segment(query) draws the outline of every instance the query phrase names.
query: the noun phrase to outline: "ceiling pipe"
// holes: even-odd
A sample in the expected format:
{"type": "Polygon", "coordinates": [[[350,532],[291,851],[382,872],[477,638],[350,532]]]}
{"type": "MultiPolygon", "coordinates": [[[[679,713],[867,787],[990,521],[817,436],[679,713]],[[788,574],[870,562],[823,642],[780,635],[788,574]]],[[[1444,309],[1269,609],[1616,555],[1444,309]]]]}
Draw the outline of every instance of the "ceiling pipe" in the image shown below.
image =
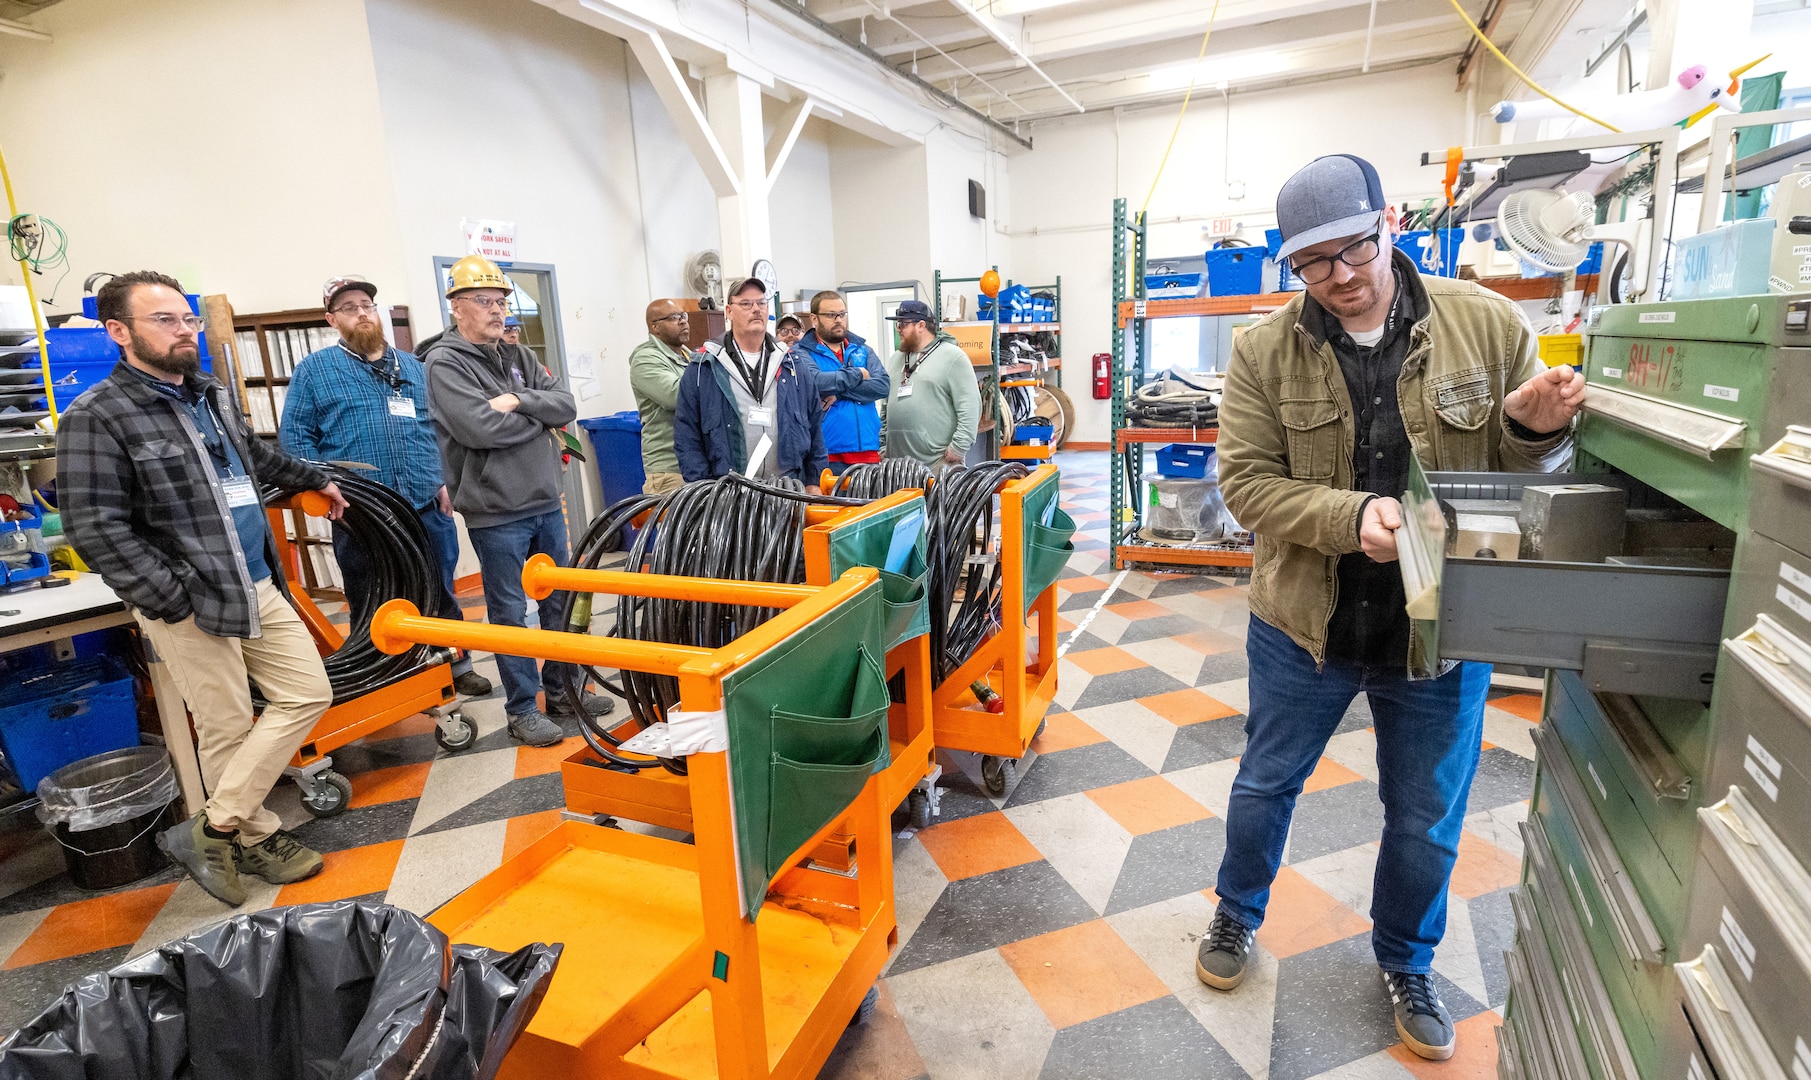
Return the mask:
{"type": "Polygon", "coordinates": [[[1000,30],[992,19],[973,7],[965,0],[955,0],[955,4],[987,35],[1043,80],[1050,88],[1054,90],[1078,113],[1085,113],[1085,107],[1072,96],[1021,49],[1017,42],[1000,30]]]}

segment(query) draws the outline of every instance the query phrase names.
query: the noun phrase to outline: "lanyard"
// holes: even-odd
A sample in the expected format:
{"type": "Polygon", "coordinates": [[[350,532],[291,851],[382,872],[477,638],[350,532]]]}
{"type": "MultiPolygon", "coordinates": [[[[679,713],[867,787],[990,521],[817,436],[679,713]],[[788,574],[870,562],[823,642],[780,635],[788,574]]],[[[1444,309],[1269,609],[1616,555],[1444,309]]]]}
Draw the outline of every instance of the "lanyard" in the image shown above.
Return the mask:
{"type": "Polygon", "coordinates": [[[393,393],[400,393],[404,385],[400,373],[400,360],[393,351],[387,348],[379,361],[372,361],[352,351],[342,341],[340,345],[341,349],[372,373],[373,377],[387,384],[393,393]],[[389,360],[388,368],[381,365],[381,360],[389,360]]]}
{"type": "MultiPolygon", "coordinates": [[[[770,362],[773,351],[770,339],[764,339],[758,368],[751,369],[732,335],[728,340],[729,351],[734,365],[745,387],[753,399],[758,402],[764,400],[766,387],[770,384],[770,362]]],[[[777,379],[777,368],[771,372],[777,379]]]]}

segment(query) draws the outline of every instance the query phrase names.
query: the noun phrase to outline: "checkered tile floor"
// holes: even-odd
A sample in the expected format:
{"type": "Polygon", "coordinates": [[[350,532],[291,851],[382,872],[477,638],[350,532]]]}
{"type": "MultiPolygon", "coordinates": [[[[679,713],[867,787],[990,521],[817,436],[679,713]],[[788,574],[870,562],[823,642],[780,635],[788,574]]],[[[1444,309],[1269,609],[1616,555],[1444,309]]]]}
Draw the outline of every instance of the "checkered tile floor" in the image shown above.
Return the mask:
{"type": "MultiPolygon", "coordinates": [[[[985,796],[972,755],[946,754],[942,816],[930,829],[895,841],[900,945],[884,977],[876,1019],[844,1036],[823,1073],[824,1078],[1140,1078],[1407,1080],[1407,1074],[1464,1077],[1494,1075],[1494,1027],[1507,992],[1501,957],[1514,932],[1507,891],[1517,880],[1533,753],[1529,732],[1540,704],[1534,695],[1494,694],[1451,895],[1448,934],[1436,961],[1443,996],[1461,1022],[1458,1058],[1433,1066],[1401,1049],[1370,953],[1368,915],[1381,814],[1368,709],[1356,702],[1302,796],[1251,977],[1232,995],[1201,987],[1192,970],[1197,937],[1210,919],[1226,802],[1244,740],[1246,588],[1233,578],[1113,572],[1106,553],[1107,485],[1105,454],[1061,454],[1065,505],[1083,526],[1059,596],[1065,644],[1056,707],[1003,800],[985,796]]],[[[558,761],[571,747],[518,748],[503,730],[500,696],[466,705],[482,735],[470,752],[440,753],[424,719],[407,722],[334,755],[355,784],[354,807],[338,818],[311,822],[287,783],[271,799],[304,840],[327,853],[327,870],[311,882],[253,893],[252,906],[369,895],[425,913],[519,850],[559,820],[558,761]]],[[[173,872],[104,897],[80,893],[63,877],[52,845],[4,864],[0,894],[0,1032],[30,1017],[68,980],[223,917],[223,908],[173,872]]]]}

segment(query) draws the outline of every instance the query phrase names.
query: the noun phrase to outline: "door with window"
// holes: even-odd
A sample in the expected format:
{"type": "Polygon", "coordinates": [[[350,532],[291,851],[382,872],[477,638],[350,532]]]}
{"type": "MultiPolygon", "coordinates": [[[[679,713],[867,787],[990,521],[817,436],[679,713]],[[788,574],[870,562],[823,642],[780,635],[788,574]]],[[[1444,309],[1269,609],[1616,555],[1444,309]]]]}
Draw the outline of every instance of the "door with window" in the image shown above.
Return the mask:
{"type": "MultiPolygon", "coordinates": [[[[572,390],[562,339],[557,285],[554,265],[516,262],[498,264],[512,284],[508,314],[519,323],[519,344],[529,349],[544,368],[568,390],[572,390]]],[[[574,458],[565,470],[563,489],[569,537],[575,540],[583,534],[588,522],[582,470],[591,466],[574,458]]],[[[444,295],[450,284],[450,268],[462,256],[440,256],[433,259],[441,294],[440,311],[443,327],[452,327],[450,304],[444,295]]]]}

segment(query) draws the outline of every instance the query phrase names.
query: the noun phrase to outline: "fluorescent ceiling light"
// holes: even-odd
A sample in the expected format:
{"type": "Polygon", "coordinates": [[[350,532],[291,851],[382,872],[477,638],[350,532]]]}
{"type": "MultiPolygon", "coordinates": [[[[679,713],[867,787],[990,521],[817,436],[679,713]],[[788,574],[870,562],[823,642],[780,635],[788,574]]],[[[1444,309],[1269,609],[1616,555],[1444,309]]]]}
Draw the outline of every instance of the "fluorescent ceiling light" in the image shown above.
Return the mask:
{"type": "Polygon", "coordinates": [[[1078,0],[988,0],[978,4],[976,6],[993,16],[1016,16],[1045,10],[1078,2],[1078,0]]]}
{"type": "Polygon", "coordinates": [[[1184,89],[1192,83],[1198,88],[1212,88],[1219,84],[1250,80],[1280,74],[1288,69],[1288,60],[1284,55],[1274,52],[1256,52],[1155,70],[1147,76],[1150,89],[1160,91],[1184,89]]]}

